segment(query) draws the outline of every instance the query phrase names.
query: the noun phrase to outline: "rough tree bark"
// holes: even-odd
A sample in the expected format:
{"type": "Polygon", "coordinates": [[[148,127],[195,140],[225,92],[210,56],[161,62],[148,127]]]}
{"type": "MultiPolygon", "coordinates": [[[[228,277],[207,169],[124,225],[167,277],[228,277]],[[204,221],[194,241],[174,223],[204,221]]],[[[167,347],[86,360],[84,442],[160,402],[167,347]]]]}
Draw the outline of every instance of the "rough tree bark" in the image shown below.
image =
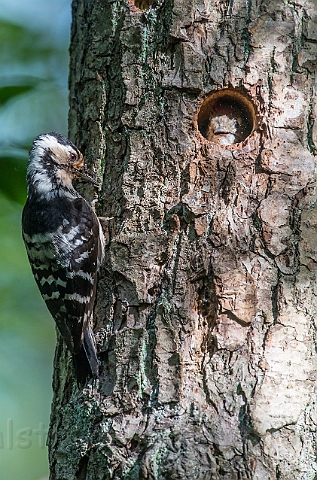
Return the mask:
{"type": "MultiPolygon", "coordinates": [[[[70,68],[70,137],[84,151],[87,165],[103,180],[96,211],[101,216],[114,218],[104,223],[107,240],[107,258],[100,275],[94,323],[101,365],[101,381],[80,390],[73,380],[71,362],[62,342],[58,343],[55,360],[54,393],[49,439],[51,480],[172,479],[316,479],[316,290],[317,253],[316,122],[317,9],[315,0],[284,1],[280,0],[142,0],[74,0],[70,68]],[[199,124],[199,108],[206,108],[207,95],[225,88],[231,91],[233,104],[237,92],[247,99],[253,131],[243,142],[223,147],[204,138],[204,125],[199,124]]],[[[85,195],[91,200],[95,193],[86,186],[85,195]]]]}

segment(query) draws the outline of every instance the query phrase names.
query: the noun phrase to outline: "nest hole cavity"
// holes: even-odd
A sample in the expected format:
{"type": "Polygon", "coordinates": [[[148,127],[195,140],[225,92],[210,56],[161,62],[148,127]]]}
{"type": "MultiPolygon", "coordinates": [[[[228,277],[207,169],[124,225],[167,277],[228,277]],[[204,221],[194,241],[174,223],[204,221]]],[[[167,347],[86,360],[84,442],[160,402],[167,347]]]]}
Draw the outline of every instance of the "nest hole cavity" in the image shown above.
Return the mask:
{"type": "Polygon", "coordinates": [[[236,89],[224,89],[207,95],[201,104],[198,112],[197,121],[198,130],[204,138],[211,142],[223,145],[230,145],[240,143],[252,134],[256,127],[256,113],[255,108],[249,96],[236,89]]]}

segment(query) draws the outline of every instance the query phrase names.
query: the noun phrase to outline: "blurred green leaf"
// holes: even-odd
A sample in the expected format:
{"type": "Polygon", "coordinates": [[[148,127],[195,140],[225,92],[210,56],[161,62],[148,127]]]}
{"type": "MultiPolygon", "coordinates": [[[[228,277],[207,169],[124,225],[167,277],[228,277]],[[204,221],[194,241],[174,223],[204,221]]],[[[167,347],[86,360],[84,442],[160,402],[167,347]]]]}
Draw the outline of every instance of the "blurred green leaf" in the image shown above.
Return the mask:
{"type": "Polygon", "coordinates": [[[25,175],[25,170],[28,154],[28,150],[34,138],[42,132],[55,130],[67,134],[67,78],[68,58],[66,45],[62,48],[51,42],[41,33],[35,32],[26,26],[17,25],[0,19],[0,40],[1,44],[0,55],[1,70],[0,75],[0,165],[1,169],[0,182],[0,191],[9,199],[22,204],[26,198],[25,175]],[[20,150],[20,155],[15,154],[18,146],[20,150]],[[27,147],[22,151],[20,146],[27,147]]]}
{"type": "Polygon", "coordinates": [[[0,169],[1,173],[0,180],[0,189],[5,196],[8,198],[23,205],[25,203],[26,195],[26,167],[27,151],[24,159],[14,158],[12,157],[0,156],[0,169]]]}
{"type": "Polygon", "coordinates": [[[67,93],[61,89],[56,84],[50,83],[44,83],[23,94],[8,101],[0,110],[0,143],[15,145],[26,144],[31,145],[33,140],[38,134],[49,131],[59,131],[62,133],[67,133],[67,93]]]}
{"type": "Polygon", "coordinates": [[[55,55],[57,51],[65,55],[65,49],[60,49],[55,45],[48,43],[45,36],[28,28],[27,25],[23,26],[19,25],[0,19],[0,42],[1,46],[0,53],[0,59],[1,63],[9,63],[11,64],[16,61],[22,64],[27,63],[31,61],[42,62],[46,63],[50,56],[55,55]]]}
{"type": "Polygon", "coordinates": [[[0,106],[4,104],[9,100],[12,98],[22,94],[34,88],[33,85],[12,85],[8,86],[0,87],[0,106]]]}

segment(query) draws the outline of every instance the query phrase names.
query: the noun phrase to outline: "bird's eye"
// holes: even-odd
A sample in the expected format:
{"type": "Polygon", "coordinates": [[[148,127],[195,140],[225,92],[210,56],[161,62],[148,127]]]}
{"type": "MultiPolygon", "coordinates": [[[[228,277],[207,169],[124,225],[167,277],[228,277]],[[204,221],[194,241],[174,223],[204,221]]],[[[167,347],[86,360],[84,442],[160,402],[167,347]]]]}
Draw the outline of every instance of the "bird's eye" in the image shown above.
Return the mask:
{"type": "Polygon", "coordinates": [[[69,155],[69,159],[72,161],[75,161],[77,158],[76,154],[75,154],[71,152],[69,155]]]}

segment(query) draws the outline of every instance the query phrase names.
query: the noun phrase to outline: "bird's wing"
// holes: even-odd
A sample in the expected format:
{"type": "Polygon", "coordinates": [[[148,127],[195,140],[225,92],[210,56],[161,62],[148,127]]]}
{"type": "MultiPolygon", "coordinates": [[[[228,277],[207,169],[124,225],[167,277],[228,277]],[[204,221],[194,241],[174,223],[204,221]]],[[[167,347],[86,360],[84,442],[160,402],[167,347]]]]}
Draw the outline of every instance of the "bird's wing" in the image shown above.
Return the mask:
{"type": "Polygon", "coordinates": [[[52,236],[52,242],[56,250],[55,265],[57,277],[62,277],[61,286],[56,281],[54,286],[60,293],[59,298],[46,300],[47,305],[56,322],[58,327],[68,346],[74,353],[78,352],[82,344],[84,332],[88,321],[92,314],[95,297],[97,272],[101,254],[100,235],[100,224],[94,212],[86,201],[80,197],[72,201],[66,218],[58,233],[52,236]]]}
{"type": "Polygon", "coordinates": [[[82,344],[84,331],[92,312],[95,296],[97,269],[103,257],[103,238],[99,221],[96,215],[88,203],[83,198],[79,197],[74,199],[62,199],[53,203],[42,202],[41,209],[30,200],[24,208],[22,221],[24,238],[33,273],[43,298],[58,327],[69,349],[74,353],[78,352],[82,344]]]}

